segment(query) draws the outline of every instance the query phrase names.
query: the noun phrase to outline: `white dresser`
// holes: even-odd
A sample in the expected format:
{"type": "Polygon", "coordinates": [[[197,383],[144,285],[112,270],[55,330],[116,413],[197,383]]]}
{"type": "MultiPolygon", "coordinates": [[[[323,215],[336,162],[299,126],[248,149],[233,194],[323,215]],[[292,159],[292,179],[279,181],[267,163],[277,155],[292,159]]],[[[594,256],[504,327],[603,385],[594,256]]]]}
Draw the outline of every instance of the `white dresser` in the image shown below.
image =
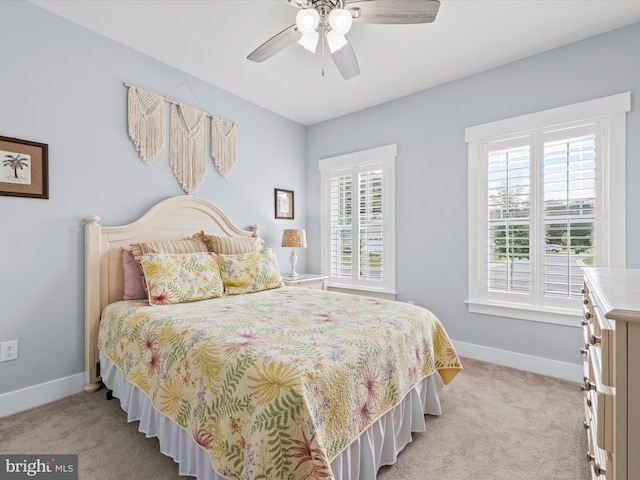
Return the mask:
{"type": "Polygon", "coordinates": [[[584,383],[582,387],[584,392],[585,426],[589,446],[588,459],[591,464],[592,480],[640,480],[640,270],[604,268],[585,269],[583,330],[585,345],[582,351],[584,358],[584,383]]]}

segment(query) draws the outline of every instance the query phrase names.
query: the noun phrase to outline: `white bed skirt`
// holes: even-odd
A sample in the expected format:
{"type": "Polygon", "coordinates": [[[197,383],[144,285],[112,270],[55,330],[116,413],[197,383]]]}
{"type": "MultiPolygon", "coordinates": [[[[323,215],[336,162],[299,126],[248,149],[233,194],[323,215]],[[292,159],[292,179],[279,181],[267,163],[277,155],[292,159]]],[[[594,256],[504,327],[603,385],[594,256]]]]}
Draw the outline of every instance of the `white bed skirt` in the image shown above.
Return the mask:
{"type": "MultiPolygon", "coordinates": [[[[401,403],[382,417],[369,428],[330,464],[336,480],[374,480],[381,466],[395,463],[399,452],[410,442],[412,432],[420,432],[426,429],[424,414],[441,415],[439,389],[442,384],[439,375],[435,373],[421,382],[407,395],[401,403]]],[[[135,386],[126,381],[119,369],[106,357],[100,353],[100,370],[103,383],[119,398],[123,409],[128,415],[128,422],[139,421],[139,430],[149,437],[158,437],[161,453],[173,458],[179,465],[179,475],[193,476],[200,480],[225,480],[213,471],[210,458],[205,450],[195,443],[187,432],[167,418],[155,411],[147,396],[135,386]]]]}

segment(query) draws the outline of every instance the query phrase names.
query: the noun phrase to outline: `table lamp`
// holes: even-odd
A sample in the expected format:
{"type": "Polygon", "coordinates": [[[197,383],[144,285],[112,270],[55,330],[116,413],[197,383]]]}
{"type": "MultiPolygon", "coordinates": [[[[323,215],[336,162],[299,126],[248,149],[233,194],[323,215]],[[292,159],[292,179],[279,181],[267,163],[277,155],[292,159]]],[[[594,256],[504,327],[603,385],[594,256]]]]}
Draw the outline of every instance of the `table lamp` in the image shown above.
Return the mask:
{"type": "Polygon", "coordinates": [[[282,243],[282,247],[291,247],[290,264],[291,262],[291,271],[288,275],[288,277],[297,277],[298,275],[295,270],[295,266],[297,261],[297,257],[295,252],[295,248],[305,248],[307,247],[305,230],[301,229],[285,229],[283,233],[282,243]]]}

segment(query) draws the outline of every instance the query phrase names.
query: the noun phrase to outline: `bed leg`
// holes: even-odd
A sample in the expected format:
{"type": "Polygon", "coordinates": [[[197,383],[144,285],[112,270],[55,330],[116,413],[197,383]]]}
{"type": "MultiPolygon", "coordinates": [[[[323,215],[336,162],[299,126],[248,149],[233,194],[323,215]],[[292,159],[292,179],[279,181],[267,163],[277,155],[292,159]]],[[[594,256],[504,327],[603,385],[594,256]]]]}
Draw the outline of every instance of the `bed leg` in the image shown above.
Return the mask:
{"type": "Polygon", "coordinates": [[[112,400],[114,398],[112,390],[107,390],[106,393],[106,399],[108,400],[112,400]]]}
{"type": "Polygon", "coordinates": [[[100,389],[102,385],[100,381],[97,381],[99,382],[85,384],[84,388],[84,392],[88,393],[92,393],[100,389]]]}

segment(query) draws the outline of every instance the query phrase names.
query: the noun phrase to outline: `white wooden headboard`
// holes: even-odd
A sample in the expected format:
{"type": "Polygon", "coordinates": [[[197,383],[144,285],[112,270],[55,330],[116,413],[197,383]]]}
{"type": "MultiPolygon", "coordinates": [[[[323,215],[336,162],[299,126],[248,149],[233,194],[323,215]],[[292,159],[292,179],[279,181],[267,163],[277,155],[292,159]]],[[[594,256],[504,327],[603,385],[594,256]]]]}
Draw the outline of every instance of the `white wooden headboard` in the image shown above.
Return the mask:
{"type": "Polygon", "coordinates": [[[97,342],[101,313],[108,304],[123,299],[123,268],[120,247],[143,241],[179,240],[201,231],[211,235],[233,237],[253,237],[260,236],[258,226],[253,226],[253,231],[246,231],[236,227],[220,209],[208,201],[201,198],[186,195],[168,198],[156,204],[137,220],[127,225],[115,226],[103,226],[99,225],[100,217],[92,216],[86,218],[85,235],[85,391],[95,391],[100,387],[97,342]]]}

